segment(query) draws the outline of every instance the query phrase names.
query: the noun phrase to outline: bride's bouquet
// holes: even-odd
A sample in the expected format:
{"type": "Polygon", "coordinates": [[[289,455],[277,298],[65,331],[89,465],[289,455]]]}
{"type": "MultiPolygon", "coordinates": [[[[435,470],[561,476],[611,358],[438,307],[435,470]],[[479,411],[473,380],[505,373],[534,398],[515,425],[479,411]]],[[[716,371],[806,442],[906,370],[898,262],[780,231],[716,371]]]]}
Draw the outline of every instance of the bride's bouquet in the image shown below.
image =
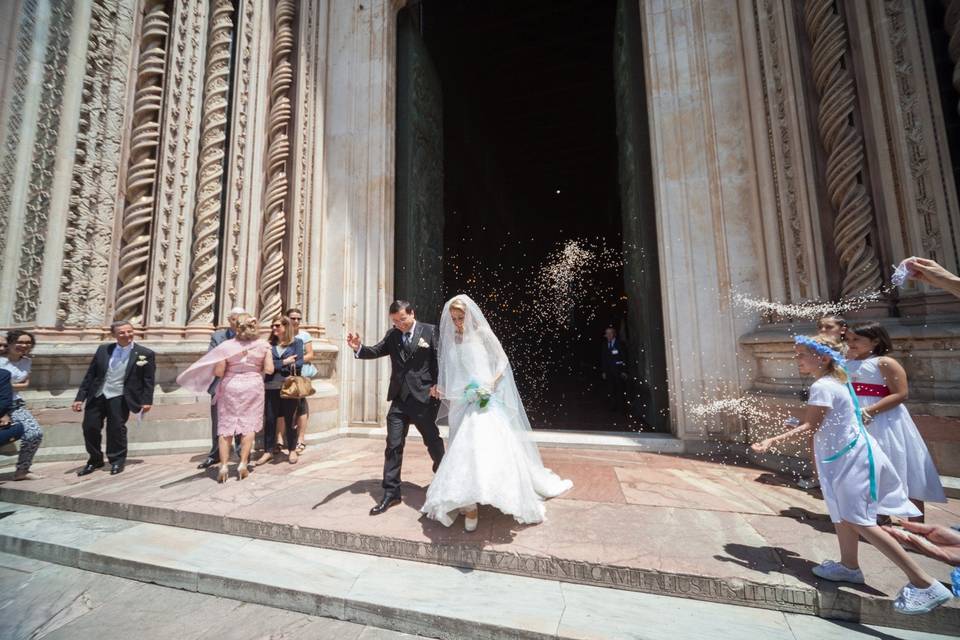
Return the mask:
{"type": "Polygon", "coordinates": [[[484,408],[489,404],[491,397],[491,392],[474,381],[472,381],[464,388],[464,398],[467,403],[470,404],[476,403],[480,409],[484,408]]]}

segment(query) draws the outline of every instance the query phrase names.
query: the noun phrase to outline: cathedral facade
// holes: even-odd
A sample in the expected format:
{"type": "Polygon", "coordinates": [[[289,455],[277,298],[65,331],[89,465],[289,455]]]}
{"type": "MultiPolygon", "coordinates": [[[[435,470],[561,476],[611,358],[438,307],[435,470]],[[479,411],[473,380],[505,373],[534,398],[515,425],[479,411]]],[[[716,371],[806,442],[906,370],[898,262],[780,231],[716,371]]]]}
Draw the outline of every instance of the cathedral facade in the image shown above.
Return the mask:
{"type": "MultiPolygon", "coordinates": [[[[0,4],[0,327],[26,327],[38,334],[30,402],[55,412],[68,405],[91,353],[113,319],[130,319],[161,365],[156,420],[185,421],[197,399],[177,388],[173,378],[205,349],[207,337],[235,305],[247,308],[265,322],[291,305],[301,309],[320,359],[312,421],[322,427],[353,429],[379,426],[385,414],[386,363],[363,366],[346,349],[346,332],[381,336],[397,281],[398,137],[406,113],[398,107],[398,28],[400,12],[417,10],[421,2],[398,0],[10,0],[0,4]]],[[[796,405],[801,381],[792,362],[792,331],[811,331],[810,322],[736,306],[739,297],[793,303],[851,297],[884,287],[885,293],[856,314],[888,325],[911,379],[910,406],[942,467],[960,446],[945,435],[960,415],[960,301],[921,286],[888,290],[891,267],[909,255],[930,257],[956,273],[960,264],[960,80],[960,2],[953,0],[619,0],[618,9],[636,15],[644,129],[638,141],[648,169],[659,303],[654,312],[662,354],[665,428],[692,450],[710,440],[745,442],[756,425],[733,416],[693,420],[689,407],[705,400],[760,392],[771,404],[796,405]]]]}

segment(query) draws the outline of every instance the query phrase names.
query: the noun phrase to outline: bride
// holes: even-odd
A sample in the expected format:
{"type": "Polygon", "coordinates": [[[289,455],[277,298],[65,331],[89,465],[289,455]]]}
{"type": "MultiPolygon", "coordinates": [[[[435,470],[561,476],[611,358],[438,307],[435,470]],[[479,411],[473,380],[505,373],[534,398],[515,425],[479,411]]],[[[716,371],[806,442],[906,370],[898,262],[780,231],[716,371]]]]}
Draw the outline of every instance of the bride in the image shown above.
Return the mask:
{"type": "Polygon", "coordinates": [[[445,304],[440,325],[438,390],[443,398],[437,421],[450,427],[448,449],[427,492],[421,512],[447,526],[452,525],[460,512],[465,514],[465,530],[474,532],[478,523],[478,504],[488,504],[515,518],[518,523],[539,523],[545,518],[544,499],[560,495],[572,487],[572,481],[562,479],[543,466],[506,354],[477,305],[467,295],[458,295],[445,304]]]}

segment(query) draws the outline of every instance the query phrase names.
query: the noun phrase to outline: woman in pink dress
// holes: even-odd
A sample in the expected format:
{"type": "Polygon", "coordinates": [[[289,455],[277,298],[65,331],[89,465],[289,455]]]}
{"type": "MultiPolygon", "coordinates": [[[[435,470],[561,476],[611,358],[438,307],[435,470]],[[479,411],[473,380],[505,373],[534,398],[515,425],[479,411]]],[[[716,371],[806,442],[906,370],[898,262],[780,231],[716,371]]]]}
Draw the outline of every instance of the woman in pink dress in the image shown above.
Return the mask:
{"type": "Polygon", "coordinates": [[[231,444],[235,435],[241,435],[240,461],[237,470],[239,479],[243,479],[249,475],[248,461],[255,434],[263,428],[264,402],[264,388],[263,375],[274,373],[274,365],[269,343],[257,337],[257,320],[246,314],[238,317],[237,337],[226,341],[209,352],[180,375],[176,380],[180,385],[199,394],[207,390],[215,377],[220,379],[213,401],[217,407],[219,447],[221,464],[218,474],[218,482],[225,482],[227,478],[231,444]]]}

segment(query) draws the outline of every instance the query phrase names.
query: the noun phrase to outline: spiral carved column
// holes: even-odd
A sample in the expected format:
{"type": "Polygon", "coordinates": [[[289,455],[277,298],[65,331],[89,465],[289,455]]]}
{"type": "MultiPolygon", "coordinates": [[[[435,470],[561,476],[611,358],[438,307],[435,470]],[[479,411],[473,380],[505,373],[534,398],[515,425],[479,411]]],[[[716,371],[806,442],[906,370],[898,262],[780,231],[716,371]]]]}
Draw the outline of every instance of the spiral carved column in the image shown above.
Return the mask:
{"type": "Polygon", "coordinates": [[[233,0],[215,0],[210,19],[210,27],[207,45],[207,65],[203,99],[197,199],[194,223],[188,325],[213,325],[219,258],[219,237],[221,222],[221,207],[224,184],[224,165],[229,95],[229,80],[231,68],[231,44],[235,27],[233,0]]]}
{"type": "Polygon", "coordinates": [[[149,0],[145,6],[140,47],[137,82],[133,110],[132,127],[122,223],[118,273],[119,286],[115,304],[115,316],[139,325],[143,322],[148,267],[154,211],[154,200],[156,191],[157,161],[160,138],[160,115],[163,97],[163,84],[166,71],[166,52],[170,23],[165,0],[149,0]]]}
{"type": "Polygon", "coordinates": [[[874,220],[872,203],[863,182],[865,168],[863,139],[851,120],[856,106],[856,92],[851,71],[843,62],[849,48],[846,27],[835,0],[807,0],[804,7],[805,24],[812,50],[812,68],[815,85],[820,98],[818,121],[820,137],[827,154],[826,179],[828,194],[835,213],[834,236],[837,254],[842,271],[842,296],[871,292],[879,288],[882,282],[879,263],[873,248],[868,242],[874,220]]]}
{"type": "Polygon", "coordinates": [[[266,321],[282,313],[282,279],[284,274],[285,260],[283,251],[287,225],[286,206],[289,183],[287,169],[290,152],[289,127],[291,116],[290,92],[293,79],[293,70],[290,58],[294,43],[294,21],[295,7],[292,0],[278,0],[276,7],[273,44],[271,54],[270,101],[268,126],[267,181],[264,211],[264,223],[261,249],[260,294],[260,314],[266,321]]]}

